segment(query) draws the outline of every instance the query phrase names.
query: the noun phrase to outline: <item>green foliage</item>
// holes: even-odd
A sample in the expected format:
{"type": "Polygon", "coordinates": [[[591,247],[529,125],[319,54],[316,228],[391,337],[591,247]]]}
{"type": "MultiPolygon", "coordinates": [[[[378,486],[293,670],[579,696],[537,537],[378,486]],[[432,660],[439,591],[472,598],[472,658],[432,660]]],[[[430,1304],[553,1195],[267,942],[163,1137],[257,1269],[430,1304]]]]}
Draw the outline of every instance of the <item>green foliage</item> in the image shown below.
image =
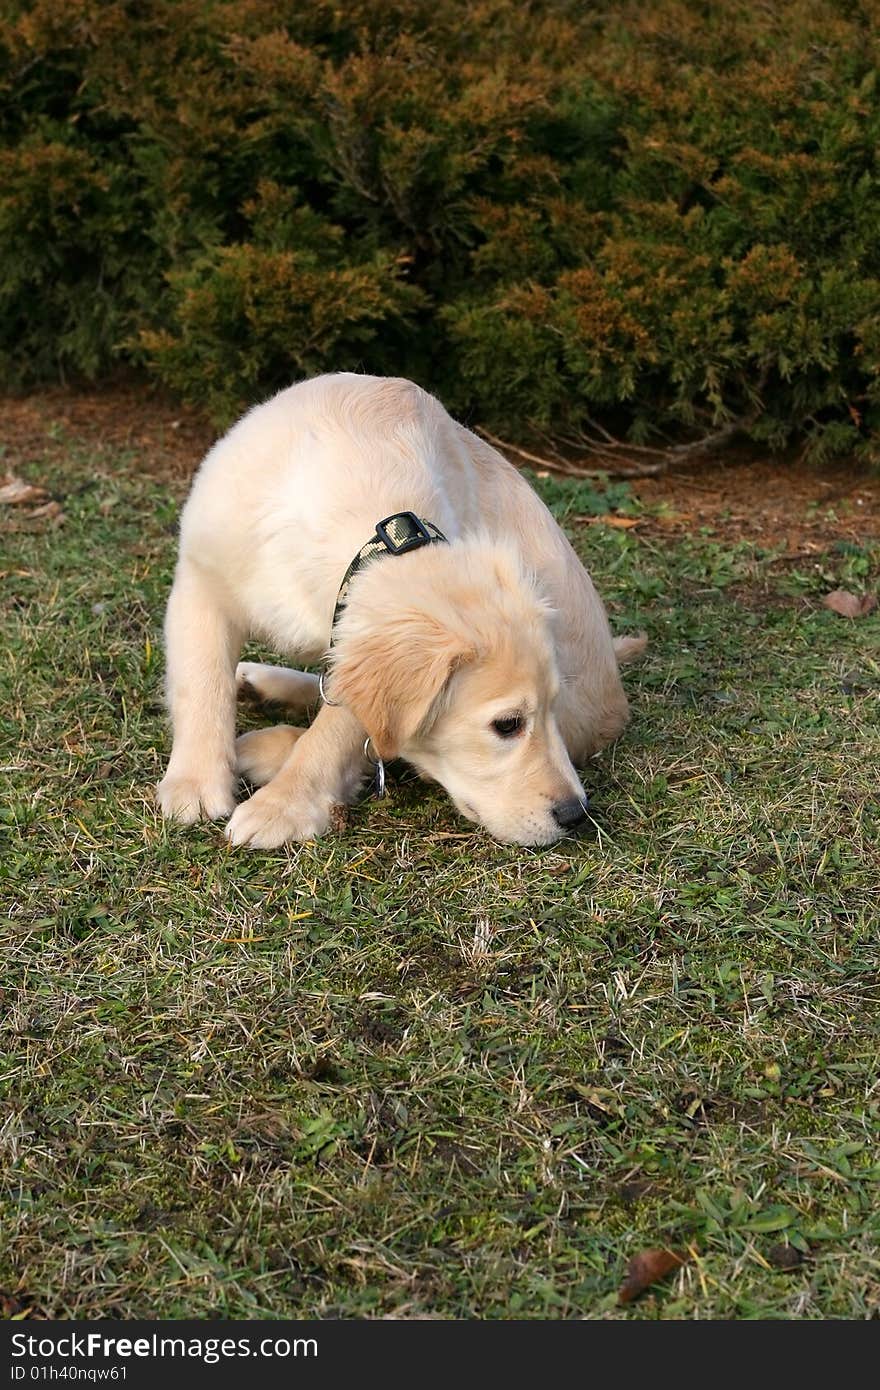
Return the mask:
{"type": "Polygon", "coordinates": [[[877,6],[842,0],[784,0],[776,6],[672,0],[581,5],[571,0],[430,0],[159,0],[142,8],[111,0],[19,0],[0,23],[0,362],[20,380],[68,372],[95,376],[119,359],[142,362],[221,419],[299,374],[341,367],[409,373],[437,389],[462,413],[506,429],[581,427],[595,414],[638,440],[708,430],[741,419],[754,438],[776,447],[801,434],[816,452],[872,451],[880,419],[880,261],[877,153],[879,135],[877,6]]]}
{"type": "Polygon", "coordinates": [[[562,477],[555,475],[537,475],[529,470],[523,470],[524,475],[555,517],[562,523],[571,517],[600,516],[613,511],[624,513],[637,508],[637,502],[632,496],[629,483],[600,480],[594,481],[562,477]]]}

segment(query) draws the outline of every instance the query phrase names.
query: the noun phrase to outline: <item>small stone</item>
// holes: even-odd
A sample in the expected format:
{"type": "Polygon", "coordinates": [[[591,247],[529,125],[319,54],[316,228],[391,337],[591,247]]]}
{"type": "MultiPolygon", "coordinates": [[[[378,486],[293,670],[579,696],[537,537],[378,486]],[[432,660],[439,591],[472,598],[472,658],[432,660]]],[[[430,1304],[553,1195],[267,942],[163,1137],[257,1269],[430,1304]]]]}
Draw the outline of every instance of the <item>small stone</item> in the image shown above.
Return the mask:
{"type": "Polygon", "coordinates": [[[795,1270],[803,1263],[804,1254],[793,1246],[783,1243],[779,1243],[771,1247],[767,1254],[768,1262],[776,1269],[789,1272],[795,1270]]]}

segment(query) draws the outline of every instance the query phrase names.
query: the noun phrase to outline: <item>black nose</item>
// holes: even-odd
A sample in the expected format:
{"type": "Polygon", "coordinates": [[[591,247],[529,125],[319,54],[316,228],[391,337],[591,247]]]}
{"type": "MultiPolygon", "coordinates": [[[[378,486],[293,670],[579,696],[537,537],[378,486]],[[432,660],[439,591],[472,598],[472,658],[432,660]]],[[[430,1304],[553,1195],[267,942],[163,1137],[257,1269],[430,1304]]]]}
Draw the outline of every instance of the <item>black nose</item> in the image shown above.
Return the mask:
{"type": "Polygon", "coordinates": [[[561,828],[571,830],[583,825],[587,818],[588,802],[586,795],[582,798],[575,798],[559,803],[552,808],[552,816],[561,828]]]}

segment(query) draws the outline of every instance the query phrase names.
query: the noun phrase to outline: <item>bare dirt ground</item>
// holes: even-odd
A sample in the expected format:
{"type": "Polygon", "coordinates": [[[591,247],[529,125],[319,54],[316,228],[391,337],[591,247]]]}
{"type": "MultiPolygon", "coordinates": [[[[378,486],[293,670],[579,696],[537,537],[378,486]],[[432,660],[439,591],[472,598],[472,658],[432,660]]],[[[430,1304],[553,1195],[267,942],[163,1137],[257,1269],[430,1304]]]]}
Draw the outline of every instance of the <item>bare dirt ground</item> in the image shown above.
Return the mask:
{"type": "MultiPolygon", "coordinates": [[[[783,548],[791,557],[820,552],[839,539],[858,541],[880,535],[880,475],[847,461],[813,467],[792,456],[771,457],[740,448],[662,476],[633,482],[633,491],[650,513],[639,522],[641,533],[679,535],[708,529],[720,539],[751,541],[783,548]]],[[[143,472],[185,483],[217,432],[195,411],[144,386],[120,386],[86,392],[55,388],[21,397],[3,398],[0,438],[3,468],[14,472],[48,456],[62,456],[73,441],[97,453],[131,451],[143,472]]]]}
{"type": "Polygon", "coordinates": [[[13,472],[41,459],[61,460],[72,443],[94,449],[97,456],[124,451],[136,455],[143,473],[186,481],[216,436],[216,431],[195,410],[158,394],[145,386],[125,386],[85,392],[51,388],[23,396],[3,396],[0,443],[3,447],[2,467],[13,472]]]}
{"type": "Polygon", "coordinates": [[[847,460],[815,466],[791,456],[756,455],[755,451],[732,450],[661,477],[638,480],[632,488],[641,501],[652,510],[660,504],[663,511],[651,519],[651,526],[675,534],[709,528],[720,538],[784,547],[789,555],[820,553],[836,540],[858,541],[880,535],[880,474],[847,460]]]}

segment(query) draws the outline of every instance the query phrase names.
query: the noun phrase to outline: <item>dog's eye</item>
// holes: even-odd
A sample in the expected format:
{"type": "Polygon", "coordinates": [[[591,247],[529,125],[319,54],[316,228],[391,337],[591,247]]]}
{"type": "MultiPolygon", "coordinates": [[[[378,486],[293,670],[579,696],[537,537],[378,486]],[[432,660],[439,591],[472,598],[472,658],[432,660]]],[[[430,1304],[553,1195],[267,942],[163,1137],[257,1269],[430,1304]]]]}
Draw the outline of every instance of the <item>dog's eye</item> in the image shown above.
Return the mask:
{"type": "Polygon", "coordinates": [[[524,726],[524,720],[520,714],[508,717],[499,719],[492,721],[492,728],[501,738],[509,738],[514,736],[520,732],[524,726]]]}

